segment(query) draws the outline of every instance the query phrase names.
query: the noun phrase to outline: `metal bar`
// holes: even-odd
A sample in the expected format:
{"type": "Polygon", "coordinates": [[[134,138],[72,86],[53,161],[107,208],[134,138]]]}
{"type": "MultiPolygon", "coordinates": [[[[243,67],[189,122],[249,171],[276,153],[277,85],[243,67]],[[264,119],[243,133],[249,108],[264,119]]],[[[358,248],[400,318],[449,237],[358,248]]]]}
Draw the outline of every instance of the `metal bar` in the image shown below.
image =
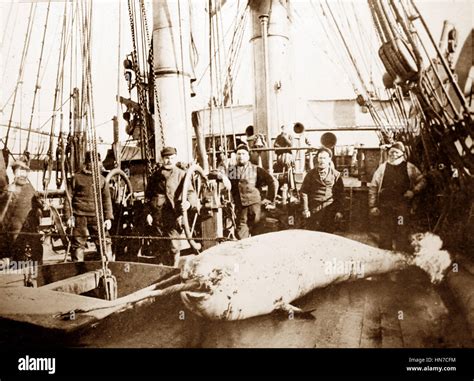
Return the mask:
{"type": "MultiPolygon", "coordinates": [[[[264,59],[265,73],[264,72],[265,80],[265,100],[266,116],[265,118],[268,144],[271,140],[270,112],[270,95],[269,72],[268,42],[268,24],[269,16],[266,14],[258,16],[261,22],[262,28],[262,43],[264,59]]],[[[268,164],[268,170],[271,175],[273,171],[273,162],[272,151],[269,151],[268,164]]]]}

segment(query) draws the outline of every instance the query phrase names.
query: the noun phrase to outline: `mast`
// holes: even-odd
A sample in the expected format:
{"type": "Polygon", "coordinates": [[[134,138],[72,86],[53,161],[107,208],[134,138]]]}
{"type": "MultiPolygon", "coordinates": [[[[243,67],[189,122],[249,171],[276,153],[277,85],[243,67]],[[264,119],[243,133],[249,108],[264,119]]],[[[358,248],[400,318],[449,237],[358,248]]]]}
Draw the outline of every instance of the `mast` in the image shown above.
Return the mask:
{"type": "MultiPolygon", "coordinates": [[[[281,125],[287,125],[291,122],[290,117],[290,109],[291,105],[290,98],[291,90],[289,76],[290,61],[289,56],[289,33],[288,0],[252,0],[250,4],[252,15],[252,33],[251,42],[253,46],[254,64],[254,129],[256,133],[266,135],[268,144],[272,145],[270,140],[279,134],[281,125]]],[[[271,170],[267,162],[272,160],[271,153],[266,157],[262,158],[265,166],[271,170]]]]}
{"type": "Polygon", "coordinates": [[[190,83],[192,70],[189,52],[190,40],[190,15],[189,2],[184,0],[153,0],[153,52],[154,70],[161,121],[155,120],[156,131],[155,136],[155,144],[157,156],[163,146],[160,128],[162,129],[165,146],[172,146],[176,148],[179,160],[186,162],[191,162],[193,157],[192,152],[192,132],[190,99],[191,90],[190,83]]]}

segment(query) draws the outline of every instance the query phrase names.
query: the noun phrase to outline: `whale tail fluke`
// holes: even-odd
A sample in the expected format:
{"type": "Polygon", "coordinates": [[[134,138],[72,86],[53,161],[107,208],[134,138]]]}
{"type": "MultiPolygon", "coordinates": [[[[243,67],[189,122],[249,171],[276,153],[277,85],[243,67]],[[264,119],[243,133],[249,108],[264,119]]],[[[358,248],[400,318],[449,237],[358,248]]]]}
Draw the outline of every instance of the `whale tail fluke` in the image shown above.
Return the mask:
{"type": "Polygon", "coordinates": [[[451,257],[448,251],[442,250],[443,242],[440,237],[432,233],[429,232],[425,233],[416,233],[411,236],[411,244],[414,249],[414,255],[411,261],[412,264],[417,266],[426,272],[427,272],[430,277],[431,282],[434,284],[440,283],[443,279],[448,269],[452,262],[451,257]]]}

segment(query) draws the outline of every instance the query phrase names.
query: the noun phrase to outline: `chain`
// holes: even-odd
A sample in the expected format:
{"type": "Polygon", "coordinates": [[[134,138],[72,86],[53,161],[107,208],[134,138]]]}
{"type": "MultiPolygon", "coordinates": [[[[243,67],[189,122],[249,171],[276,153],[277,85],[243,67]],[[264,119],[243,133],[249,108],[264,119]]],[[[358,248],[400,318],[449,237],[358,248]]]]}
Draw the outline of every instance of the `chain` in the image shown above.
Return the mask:
{"type": "Polygon", "coordinates": [[[141,136],[144,149],[144,154],[146,162],[146,173],[145,182],[152,172],[151,155],[148,138],[148,120],[145,106],[146,100],[143,89],[143,83],[137,56],[137,50],[135,29],[134,14],[132,8],[132,0],[128,0],[129,21],[130,21],[131,30],[133,46],[132,57],[132,64],[135,70],[136,76],[138,100],[140,110],[141,118],[143,122],[143,128],[141,128],[141,136]]]}
{"type": "MultiPolygon", "coordinates": [[[[171,237],[161,236],[139,235],[111,235],[111,239],[131,239],[140,240],[144,239],[149,240],[167,240],[188,241],[189,239],[185,237],[171,237]]],[[[237,241],[236,238],[221,237],[217,238],[201,237],[192,237],[192,240],[197,241],[221,242],[228,241],[237,241]]],[[[46,233],[40,232],[20,232],[18,236],[42,236],[46,233]]],[[[93,239],[99,237],[96,235],[77,235],[73,237],[78,237],[89,238],[93,239]]],[[[3,234],[11,234],[16,233],[13,231],[7,231],[3,234]]],[[[71,234],[65,234],[64,236],[71,238],[74,236],[71,234]]],[[[54,233],[50,233],[53,237],[58,235],[54,233]]]]}
{"type": "Polygon", "coordinates": [[[153,84],[154,92],[155,97],[156,111],[158,118],[160,136],[162,147],[166,146],[165,145],[165,140],[160,107],[160,103],[157,88],[155,77],[154,66],[154,60],[153,43],[152,39],[150,39],[148,26],[146,12],[143,0],[140,0],[141,9],[142,13],[142,17],[145,25],[146,38],[150,48],[149,61],[151,65],[151,79],[153,84]]]}

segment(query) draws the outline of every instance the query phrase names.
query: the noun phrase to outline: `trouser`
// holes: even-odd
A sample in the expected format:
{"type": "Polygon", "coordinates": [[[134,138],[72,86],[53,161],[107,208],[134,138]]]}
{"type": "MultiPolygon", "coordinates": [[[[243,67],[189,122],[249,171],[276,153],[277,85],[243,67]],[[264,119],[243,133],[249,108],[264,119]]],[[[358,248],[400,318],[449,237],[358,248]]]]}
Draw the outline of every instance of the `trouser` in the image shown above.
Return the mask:
{"type": "MultiPolygon", "coordinates": [[[[99,233],[95,216],[79,216],[75,215],[75,225],[72,232],[71,253],[71,257],[74,262],[84,261],[84,253],[87,243],[87,239],[90,233],[92,240],[96,246],[98,256],[100,252],[99,233]]],[[[105,231],[105,250],[108,261],[113,261],[114,257],[112,252],[111,239],[108,231],[105,231]]]]}
{"type": "Polygon", "coordinates": [[[237,230],[236,234],[238,239],[242,239],[247,238],[251,235],[255,235],[259,233],[259,228],[261,217],[261,207],[260,202],[252,205],[241,207],[237,212],[237,230]]]}
{"type": "Polygon", "coordinates": [[[177,266],[180,256],[181,244],[180,239],[181,235],[180,231],[176,228],[172,227],[160,227],[161,234],[159,235],[165,239],[160,242],[161,263],[165,265],[173,266],[177,266]]]}
{"type": "Polygon", "coordinates": [[[177,266],[180,257],[181,243],[181,236],[182,228],[177,224],[178,215],[169,203],[156,207],[152,211],[153,222],[152,227],[152,234],[164,238],[163,240],[156,240],[153,245],[153,250],[164,265],[177,266]]]}
{"type": "Polygon", "coordinates": [[[306,221],[306,230],[318,231],[330,233],[334,232],[335,228],[335,215],[337,212],[333,204],[331,204],[319,210],[312,210],[310,217],[306,221]]]}
{"type": "Polygon", "coordinates": [[[169,226],[154,222],[151,228],[151,235],[164,238],[162,240],[158,239],[151,242],[151,248],[154,255],[158,258],[159,262],[165,265],[173,266],[177,266],[180,256],[181,244],[180,240],[181,236],[181,229],[175,226],[169,226]]]}
{"type": "Polygon", "coordinates": [[[410,212],[408,203],[402,201],[396,204],[388,204],[380,206],[380,214],[379,233],[380,231],[379,247],[388,250],[392,250],[394,240],[396,250],[401,251],[409,251],[410,249],[409,241],[410,227],[410,212]]]}
{"type": "Polygon", "coordinates": [[[11,257],[15,261],[24,261],[31,260],[37,262],[40,266],[43,261],[43,237],[36,231],[24,231],[17,233],[18,232],[0,234],[0,258],[11,257]]]}

